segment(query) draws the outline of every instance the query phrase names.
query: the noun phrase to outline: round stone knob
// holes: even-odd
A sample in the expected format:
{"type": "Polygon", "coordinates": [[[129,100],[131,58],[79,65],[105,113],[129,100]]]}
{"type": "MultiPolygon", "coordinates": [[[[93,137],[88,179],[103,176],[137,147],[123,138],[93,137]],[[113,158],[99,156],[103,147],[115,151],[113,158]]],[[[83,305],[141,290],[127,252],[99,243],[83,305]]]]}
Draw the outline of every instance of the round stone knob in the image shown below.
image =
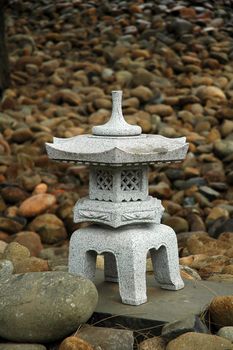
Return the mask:
{"type": "Polygon", "coordinates": [[[142,131],[141,127],[136,125],[131,125],[126,122],[123,116],[122,111],[122,91],[112,91],[112,113],[110,119],[106,124],[98,126],[94,126],[92,129],[93,134],[99,136],[133,136],[140,135],[142,131]]]}

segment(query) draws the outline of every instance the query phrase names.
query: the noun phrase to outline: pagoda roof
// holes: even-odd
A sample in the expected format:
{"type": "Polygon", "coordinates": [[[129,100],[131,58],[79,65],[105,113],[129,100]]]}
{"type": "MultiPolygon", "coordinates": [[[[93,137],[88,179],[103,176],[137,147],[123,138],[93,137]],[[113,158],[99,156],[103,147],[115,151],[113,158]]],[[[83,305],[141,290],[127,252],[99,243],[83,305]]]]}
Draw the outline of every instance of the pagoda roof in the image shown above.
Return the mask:
{"type": "Polygon", "coordinates": [[[122,91],[112,91],[112,97],[113,105],[112,110],[112,114],[108,122],[102,125],[93,127],[92,131],[93,135],[82,135],[64,139],[60,138],[54,138],[52,143],[46,143],[46,147],[49,158],[61,161],[70,161],[89,164],[118,165],[129,165],[141,163],[144,164],[165,162],[180,161],[185,158],[188,148],[188,144],[185,137],[177,138],[167,138],[161,135],[141,134],[142,131],[140,126],[128,124],[123,117],[121,104],[122,98],[122,91]]]}
{"type": "Polygon", "coordinates": [[[188,148],[188,144],[185,137],[177,138],[167,138],[160,135],[143,134],[136,136],[120,136],[112,137],[106,136],[84,135],[64,139],[60,138],[54,138],[52,143],[46,143],[46,148],[50,159],[62,161],[71,161],[80,163],[93,164],[130,165],[140,163],[154,163],[180,161],[185,158],[188,148]]]}

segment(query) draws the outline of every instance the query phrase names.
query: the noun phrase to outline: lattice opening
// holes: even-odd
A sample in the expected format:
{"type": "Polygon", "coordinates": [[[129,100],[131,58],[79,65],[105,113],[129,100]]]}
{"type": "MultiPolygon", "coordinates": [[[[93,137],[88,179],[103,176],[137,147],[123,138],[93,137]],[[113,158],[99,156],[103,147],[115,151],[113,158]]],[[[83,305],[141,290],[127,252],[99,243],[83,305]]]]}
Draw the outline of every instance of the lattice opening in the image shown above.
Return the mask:
{"type": "Polygon", "coordinates": [[[141,190],[141,171],[139,170],[126,170],[121,172],[121,190],[124,191],[137,191],[141,190]]]}
{"type": "Polygon", "coordinates": [[[102,190],[108,191],[112,190],[113,186],[113,176],[111,173],[111,172],[103,170],[98,170],[96,174],[96,183],[97,189],[102,190]]]}

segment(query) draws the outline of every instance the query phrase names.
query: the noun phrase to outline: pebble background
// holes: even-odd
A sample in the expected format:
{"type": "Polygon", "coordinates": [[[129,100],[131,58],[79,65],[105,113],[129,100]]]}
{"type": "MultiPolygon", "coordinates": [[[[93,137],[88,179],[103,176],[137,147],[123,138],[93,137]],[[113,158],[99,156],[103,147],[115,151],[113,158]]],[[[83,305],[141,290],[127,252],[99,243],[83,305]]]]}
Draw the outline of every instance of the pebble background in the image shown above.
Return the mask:
{"type": "MultiPolygon", "coordinates": [[[[12,85],[5,93],[0,108],[0,257],[11,259],[16,272],[55,270],[66,270],[69,236],[79,225],[73,223],[72,209],[76,201],[88,193],[88,168],[74,164],[56,163],[48,160],[45,150],[45,142],[51,142],[53,137],[70,137],[90,132],[93,125],[99,125],[107,121],[111,112],[111,90],[124,90],[123,111],[127,121],[141,126],[144,133],[156,133],[169,137],[185,136],[190,145],[186,160],[181,164],[157,168],[152,166],[149,177],[150,194],[161,199],[166,210],[162,222],[173,227],[177,234],[183,278],[233,282],[233,68],[233,2],[229,0],[210,1],[194,0],[175,1],[171,0],[98,1],[64,0],[56,1],[46,0],[30,1],[12,1],[7,12],[7,29],[12,85]],[[25,246],[28,250],[21,255],[19,245],[25,246]]],[[[182,349],[174,342],[168,349],[182,349]]]]}

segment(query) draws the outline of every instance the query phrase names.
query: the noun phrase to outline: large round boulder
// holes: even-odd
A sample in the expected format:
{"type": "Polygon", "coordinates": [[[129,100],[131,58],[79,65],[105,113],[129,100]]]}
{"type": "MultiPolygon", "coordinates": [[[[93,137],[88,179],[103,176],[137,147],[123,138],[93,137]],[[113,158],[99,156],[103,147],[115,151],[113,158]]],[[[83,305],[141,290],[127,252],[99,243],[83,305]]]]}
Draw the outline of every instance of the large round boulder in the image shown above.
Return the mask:
{"type": "Polygon", "coordinates": [[[90,280],[64,272],[43,272],[12,275],[13,267],[11,262],[7,260],[1,260],[0,265],[0,336],[11,341],[22,342],[33,342],[44,343],[59,340],[74,332],[80,324],[86,322],[92,314],[97,304],[98,298],[98,294],[95,286],[90,280]]]}

